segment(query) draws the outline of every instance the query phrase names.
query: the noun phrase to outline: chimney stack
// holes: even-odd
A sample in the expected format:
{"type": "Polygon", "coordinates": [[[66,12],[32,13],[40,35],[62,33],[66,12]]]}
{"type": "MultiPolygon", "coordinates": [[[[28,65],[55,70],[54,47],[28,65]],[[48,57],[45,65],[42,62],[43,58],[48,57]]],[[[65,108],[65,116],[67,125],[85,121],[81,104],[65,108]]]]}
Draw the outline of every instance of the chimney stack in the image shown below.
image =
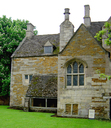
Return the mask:
{"type": "Polygon", "coordinates": [[[69,21],[69,17],[70,11],[69,13],[69,8],[65,8],[65,14],[64,12],[65,17],[65,21],[62,22],[60,26],[60,41],[59,48],[60,46],[60,51],[62,51],[66,45],[73,35],[74,33],[74,25],[69,21]]]}
{"type": "Polygon", "coordinates": [[[35,34],[33,33],[34,25],[30,23],[29,23],[27,25],[26,37],[32,38],[31,37],[35,34]]]}
{"type": "Polygon", "coordinates": [[[86,27],[90,27],[91,23],[90,12],[90,6],[88,5],[83,6],[85,7],[85,14],[84,19],[84,23],[86,27]]]}

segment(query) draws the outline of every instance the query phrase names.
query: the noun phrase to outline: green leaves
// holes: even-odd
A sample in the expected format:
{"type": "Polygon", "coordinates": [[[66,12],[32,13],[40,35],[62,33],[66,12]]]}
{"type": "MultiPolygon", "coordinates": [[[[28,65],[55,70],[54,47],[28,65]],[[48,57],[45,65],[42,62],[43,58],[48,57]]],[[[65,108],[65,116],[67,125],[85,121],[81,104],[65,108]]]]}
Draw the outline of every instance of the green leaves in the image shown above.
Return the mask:
{"type": "Polygon", "coordinates": [[[9,95],[10,78],[11,64],[11,58],[10,58],[12,54],[15,50],[21,41],[22,41],[26,34],[27,25],[28,21],[23,20],[23,21],[16,19],[18,20],[11,20],[11,18],[6,18],[8,17],[4,16],[0,18],[0,95],[6,96],[4,95],[9,95]]]}
{"type": "MultiPolygon", "coordinates": [[[[27,25],[28,21],[22,20],[16,19],[18,20],[11,20],[11,18],[8,18],[5,16],[1,17],[0,18],[0,95],[5,96],[5,95],[9,95],[10,90],[9,88],[10,84],[10,80],[11,64],[11,58],[10,58],[13,53],[18,46],[21,41],[22,41],[26,34],[27,25]]],[[[34,34],[37,35],[38,31],[36,30],[35,29],[34,34]]]]}
{"type": "Polygon", "coordinates": [[[106,39],[105,40],[105,44],[107,45],[111,45],[111,23],[107,22],[104,24],[104,29],[100,31],[97,33],[96,32],[95,39],[96,37],[98,41],[102,41],[102,36],[104,35],[106,39]]]}
{"type": "MultiPolygon", "coordinates": [[[[105,36],[105,38],[106,38],[104,42],[105,42],[106,45],[111,45],[111,23],[110,22],[106,22],[104,25],[104,29],[100,31],[97,33],[96,32],[95,39],[96,37],[98,41],[102,41],[103,36],[105,36]]],[[[101,73],[99,71],[95,71],[99,74],[100,74],[100,78],[106,78],[111,79],[111,76],[101,73]]]]}

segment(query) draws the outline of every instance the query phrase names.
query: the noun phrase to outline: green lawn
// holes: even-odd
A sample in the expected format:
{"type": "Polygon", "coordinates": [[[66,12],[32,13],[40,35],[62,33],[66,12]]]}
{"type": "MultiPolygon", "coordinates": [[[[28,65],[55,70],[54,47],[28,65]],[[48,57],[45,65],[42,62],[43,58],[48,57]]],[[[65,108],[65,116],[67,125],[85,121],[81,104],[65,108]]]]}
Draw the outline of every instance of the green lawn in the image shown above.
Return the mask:
{"type": "Polygon", "coordinates": [[[86,119],[67,118],[53,117],[51,117],[52,113],[48,113],[32,112],[24,112],[20,110],[17,110],[7,109],[8,106],[0,106],[0,128],[111,128],[111,122],[107,121],[92,120],[86,119]]]}

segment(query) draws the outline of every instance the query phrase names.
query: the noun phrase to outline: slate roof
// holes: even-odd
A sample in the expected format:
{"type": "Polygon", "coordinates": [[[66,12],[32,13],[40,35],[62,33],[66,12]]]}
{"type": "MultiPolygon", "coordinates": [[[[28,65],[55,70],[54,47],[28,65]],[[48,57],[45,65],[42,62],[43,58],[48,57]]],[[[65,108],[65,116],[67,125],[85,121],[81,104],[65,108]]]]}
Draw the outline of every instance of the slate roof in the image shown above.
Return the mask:
{"type": "MultiPolygon", "coordinates": [[[[47,35],[36,35],[31,37],[33,38],[24,38],[24,39],[20,44],[16,50],[11,57],[24,57],[39,56],[43,56],[44,54],[44,46],[47,41],[48,41],[56,47],[56,48],[59,47],[59,39],[60,37],[59,36],[61,35],[57,34],[51,34],[47,35]]],[[[86,28],[88,29],[88,31],[92,34],[93,38],[95,36],[97,32],[99,32],[102,28],[105,22],[104,21],[102,22],[91,22],[91,26],[86,28]]],[[[54,53],[50,54],[50,55],[54,55],[52,54],[54,53]]]]}
{"type": "Polygon", "coordinates": [[[26,94],[27,97],[57,97],[57,75],[41,75],[43,76],[38,75],[34,75],[32,78],[31,83],[29,86],[27,91],[26,94]]]}
{"type": "Polygon", "coordinates": [[[87,27],[87,28],[92,35],[94,37],[96,34],[98,32],[103,29],[101,28],[103,27],[105,22],[104,21],[102,22],[91,22],[91,26],[89,27],[87,27]]]}
{"type": "Polygon", "coordinates": [[[36,35],[31,37],[33,38],[24,38],[24,39],[20,44],[16,50],[11,57],[24,57],[37,56],[44,55],[44,46],[47,41],[48,41],[56,47],[60,46],[59,45],[59,34],[51,34],[49,35],[36,35]]]}

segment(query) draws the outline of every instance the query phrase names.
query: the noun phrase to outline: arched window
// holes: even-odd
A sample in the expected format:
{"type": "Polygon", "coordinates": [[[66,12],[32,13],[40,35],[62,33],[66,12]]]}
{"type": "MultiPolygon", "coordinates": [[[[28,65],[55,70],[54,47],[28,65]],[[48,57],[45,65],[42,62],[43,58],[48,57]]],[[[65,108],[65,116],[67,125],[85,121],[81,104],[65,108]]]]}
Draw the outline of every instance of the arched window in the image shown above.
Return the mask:
{"type": "Polygon", "coordinates": [[[78,62],[74,61],[76,62],[74,62],[67,66],[67,86],[84,86],[84,65],[82,63],[78,62]]]}

